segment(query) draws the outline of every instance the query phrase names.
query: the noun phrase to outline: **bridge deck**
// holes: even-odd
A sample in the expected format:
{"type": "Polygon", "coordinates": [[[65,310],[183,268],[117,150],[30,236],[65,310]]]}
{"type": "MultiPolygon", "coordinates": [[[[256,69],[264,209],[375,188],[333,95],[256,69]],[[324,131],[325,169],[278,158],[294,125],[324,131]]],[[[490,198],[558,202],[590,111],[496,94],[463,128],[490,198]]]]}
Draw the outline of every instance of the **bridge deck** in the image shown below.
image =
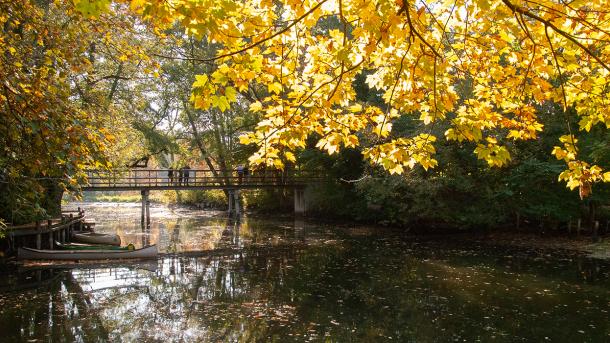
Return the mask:
{"type": "Polygon", "coordinates": [[[288,176],[275,173],[257,173],[253,175],[240,175],[234,171],[223,176],[223,171],[219,171],[219,176],[215,176],[213,172],[209,170],[190,169],[187,173],[176,170],[160,169],[133,169],[129,170],[108,172],[104,171],[88,171],[88,184],[82,187],[82,191],[121,191],[144,190],[190,190],[213,189],[249,189],[272,188],[301,188],[312,183],[320,182],[322,178],[303,173],[299,175],[288,176]]]}

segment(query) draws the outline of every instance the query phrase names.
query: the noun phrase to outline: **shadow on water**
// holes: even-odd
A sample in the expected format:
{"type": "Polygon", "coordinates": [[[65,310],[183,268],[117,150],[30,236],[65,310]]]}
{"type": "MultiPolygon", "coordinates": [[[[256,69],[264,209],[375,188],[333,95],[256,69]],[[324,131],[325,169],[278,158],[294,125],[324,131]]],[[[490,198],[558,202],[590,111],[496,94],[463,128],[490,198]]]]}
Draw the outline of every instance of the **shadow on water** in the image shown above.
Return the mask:
{"type": "MultiPolygon", "coordinates": [[[[610,264],[559,251],[546,252],[504,249],[440,240],[426,240],[400,236],[395,232],[376,232],[365,228],[345,229],[296,223],[245,219],[242,223],[227,222],[225,218],[196,213],[192,216],[181,214],[153,220],[149,242],[162,244],[166,252],[190,251],[192,247],[232,248],[231,253],[198,257],[166,256],[150,265],[127,265],[65,269],[23,269],[8,275],[0,295],[0,330],[4,335],[3,341],[90,341],[178,342],[213,341],[244,342],[255,341],[401,341],[406,342],[469,341],[583,341],[600,342],[610,340],[610,326],[607,320],[610,309],[610,264]]],[[[113,226],[131,236],[131,229],[122,225],[113,226]]]]}

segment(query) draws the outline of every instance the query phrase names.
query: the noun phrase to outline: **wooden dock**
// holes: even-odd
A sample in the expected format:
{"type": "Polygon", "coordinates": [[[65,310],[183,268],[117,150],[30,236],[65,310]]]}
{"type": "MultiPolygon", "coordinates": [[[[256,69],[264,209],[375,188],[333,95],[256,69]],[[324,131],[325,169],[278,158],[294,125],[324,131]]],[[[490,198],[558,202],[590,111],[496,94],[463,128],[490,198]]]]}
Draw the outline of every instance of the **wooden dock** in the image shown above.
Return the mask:
{"type": "Polygon", "coordinates": [[[49,249],[53,250],[55,247],[55,240],[62,243],[69,242],[74,231],[81,231],[95,225],[95,222],[85,218],[84,210],[79,209],[76,211],[70,211],[62,212],[61,218],[55,218],[23,225],[9,226],[4,230],[6,243],[5,248],[9,254],[14,253],[18,247],[29,247],[39,249],[49,249]]]}

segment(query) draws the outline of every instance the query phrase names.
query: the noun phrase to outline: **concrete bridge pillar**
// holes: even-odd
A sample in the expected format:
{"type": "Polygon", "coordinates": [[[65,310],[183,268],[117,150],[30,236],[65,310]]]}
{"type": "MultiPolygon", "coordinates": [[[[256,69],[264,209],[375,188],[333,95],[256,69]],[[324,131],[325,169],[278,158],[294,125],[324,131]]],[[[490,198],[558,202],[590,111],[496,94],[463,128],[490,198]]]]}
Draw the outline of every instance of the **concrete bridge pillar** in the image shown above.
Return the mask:
{"type": "Polygon", "coordinates": [[[306,210],[306,205],[304,193],[305,193],[303,188],[295,188],[294,191],[294,209],[295,215],[299,216],[303,216],[305,214],[306,210]]]}
{"type": "Polygon", "coordinates": [[[230,190],[228,191],[229,195],[228,202],[228,209],[229,215],[234,215],[237,217],[239,217],[241,213],[240,203],[239,201],[240,195],[240,191],[236,189],[237,190],[230,190]]]}

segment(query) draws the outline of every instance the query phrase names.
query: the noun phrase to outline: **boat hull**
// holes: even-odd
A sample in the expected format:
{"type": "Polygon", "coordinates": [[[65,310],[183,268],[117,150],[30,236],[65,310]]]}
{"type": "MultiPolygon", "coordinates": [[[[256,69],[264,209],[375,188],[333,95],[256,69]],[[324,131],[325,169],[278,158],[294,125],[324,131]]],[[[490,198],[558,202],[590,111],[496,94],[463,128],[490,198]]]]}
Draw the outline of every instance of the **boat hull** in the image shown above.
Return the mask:
{"type": "Polygon", "coordinates": [[[156,258],[158,254],[158,250],[156,245],[152,245],[147,247],[130,251],[128,250],[43,250],[27,248],[18,248],[18,260],[97,260],[120,259],[139,259],[156,258]]]}
{"type": "Polygon", "coordinates": [[[132,243],[128,245],[124,247],[111,245],[88,244],[78,243],[62,243],[56,241],[55,244],[56,248],[63,250],[129,250],[133,251],[135,248],[132,243]]]}
{"type": "Polygon", "coordinates": [[[94,244],[111,245],[120,246],[121,240],[119,236],[115,234],[110,234],[88,233],[74,233],[72,237],[74,241],[79,243],[94,244]]]}

